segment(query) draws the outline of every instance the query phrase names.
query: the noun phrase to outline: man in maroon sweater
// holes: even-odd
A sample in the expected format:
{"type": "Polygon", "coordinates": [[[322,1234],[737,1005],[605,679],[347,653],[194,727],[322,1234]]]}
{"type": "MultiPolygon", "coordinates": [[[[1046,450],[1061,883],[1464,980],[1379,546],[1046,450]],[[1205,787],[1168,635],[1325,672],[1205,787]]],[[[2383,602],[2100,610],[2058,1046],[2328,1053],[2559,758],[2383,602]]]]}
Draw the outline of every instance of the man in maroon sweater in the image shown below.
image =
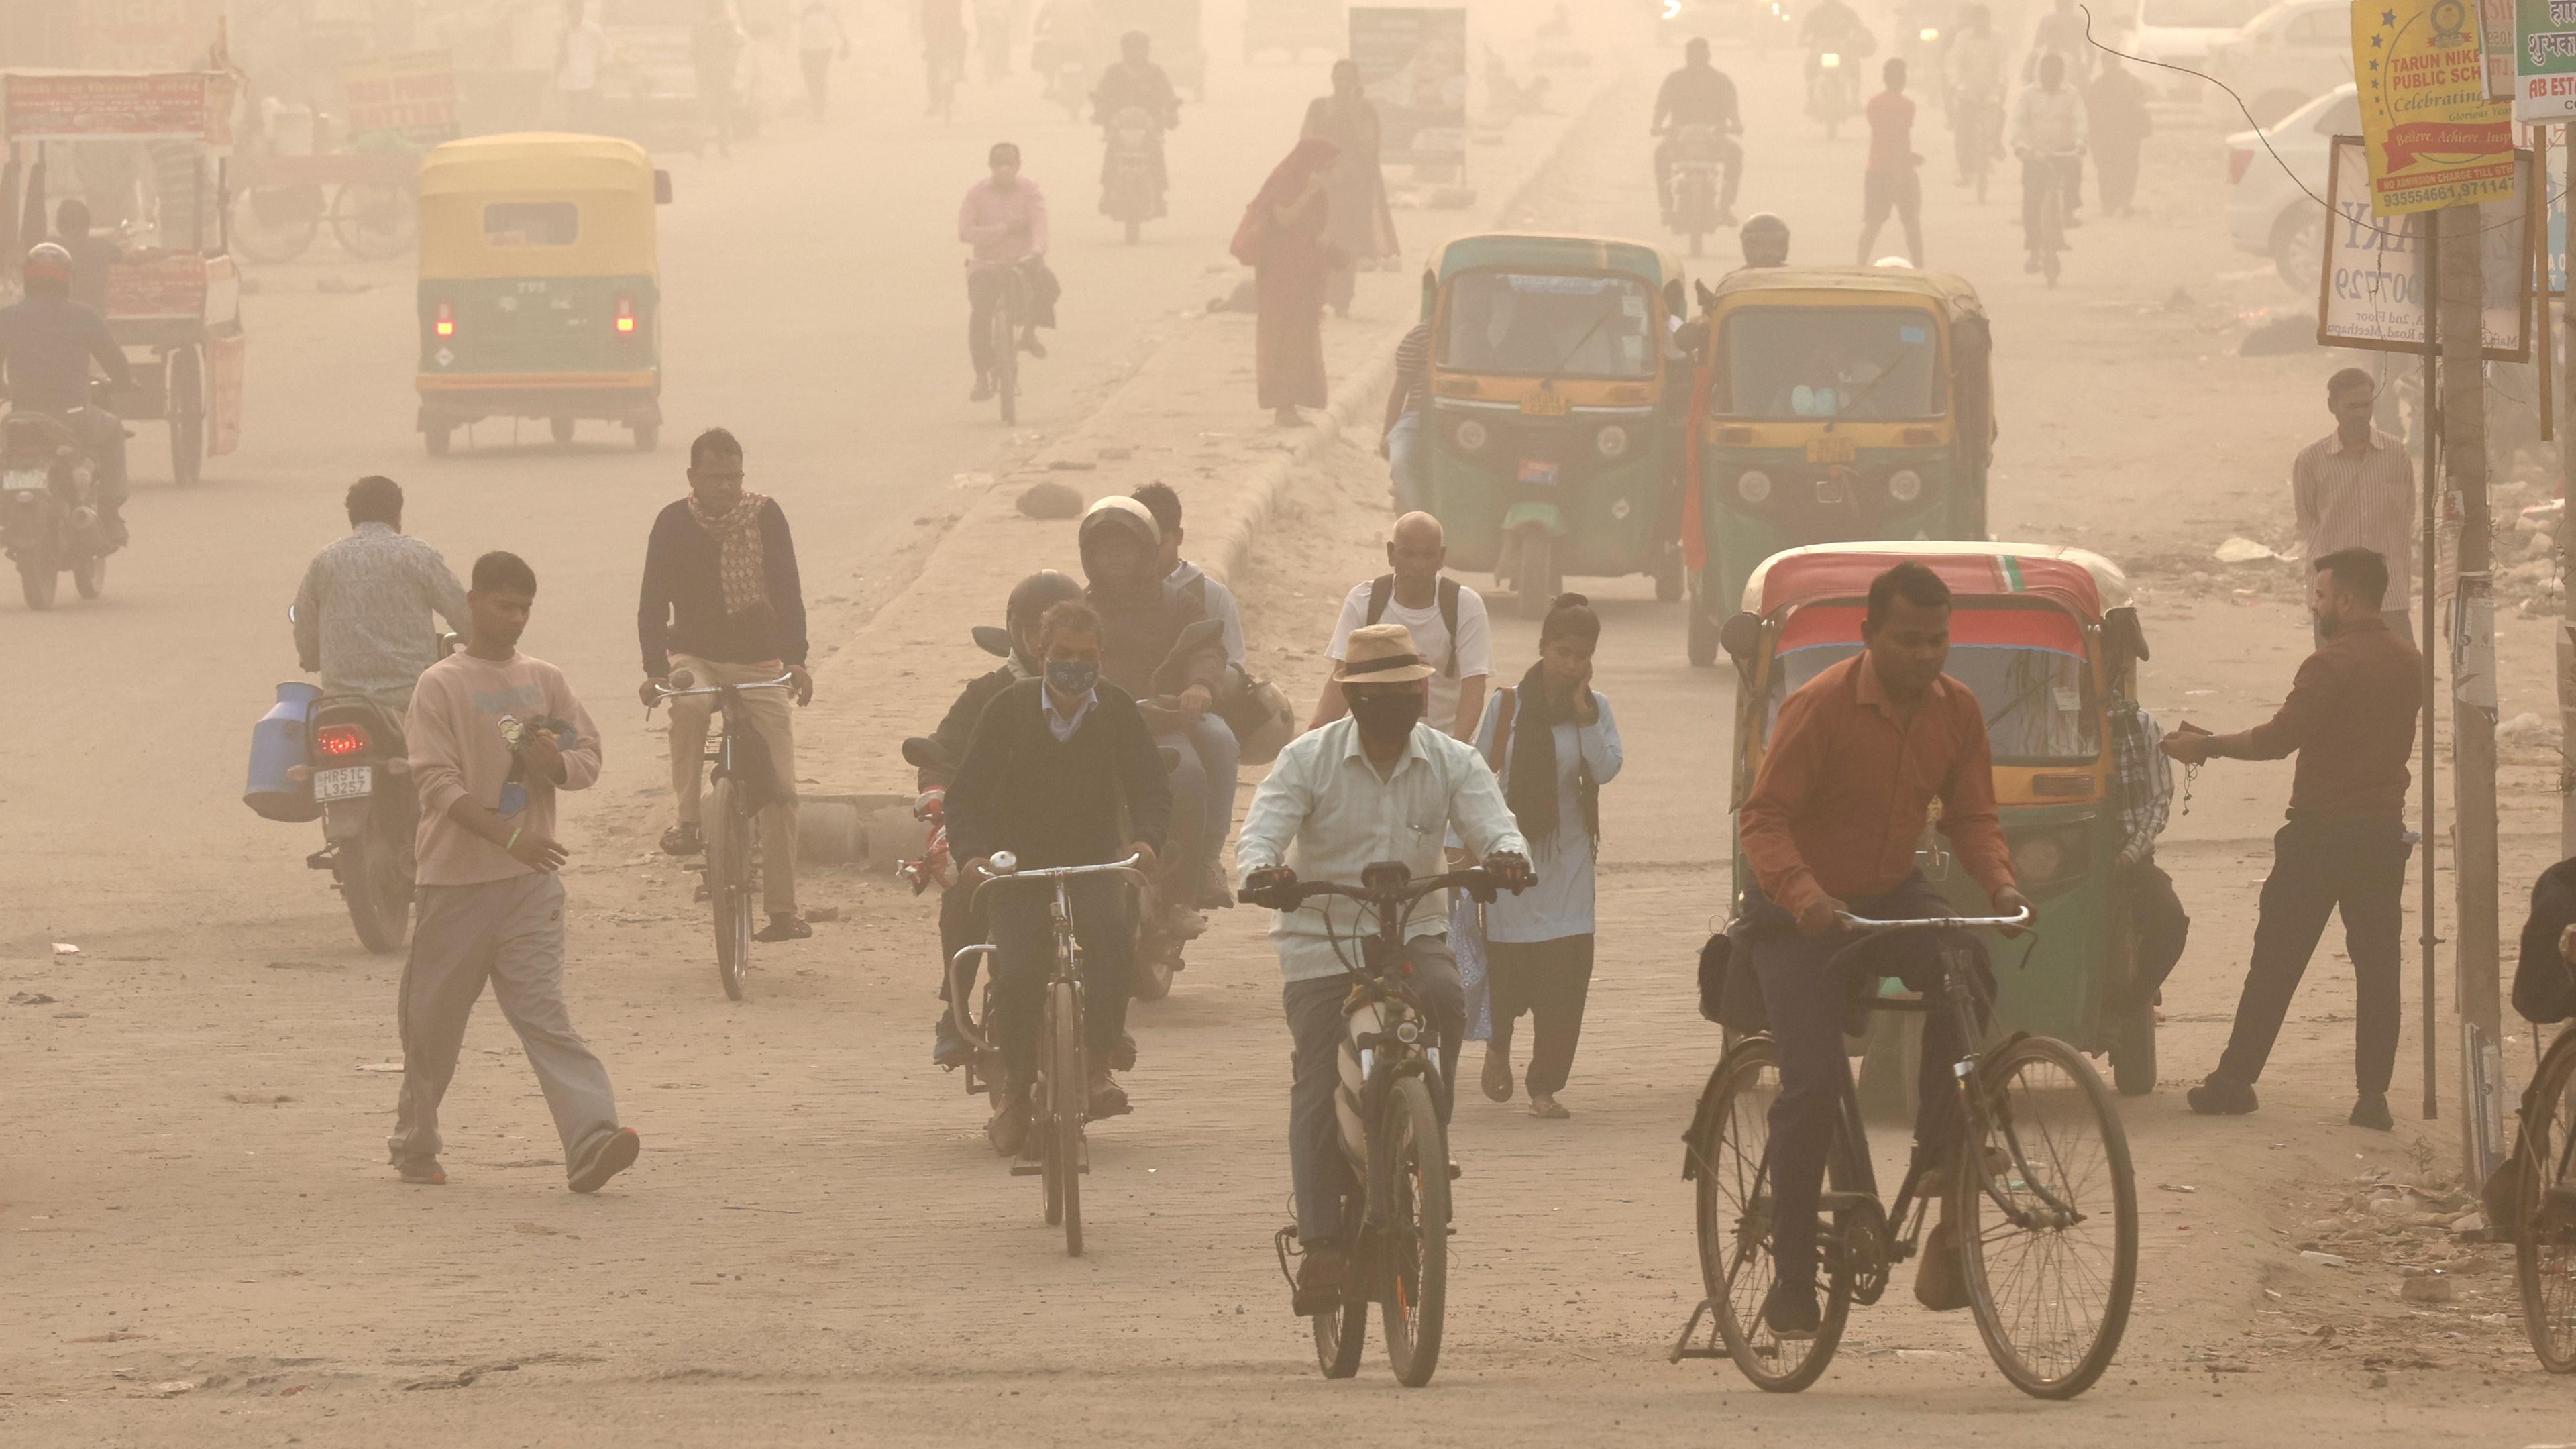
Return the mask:
{"type": "Polygon", "coordinates": [[[2238,734],[2214,735],[2186,723],[2163,741],[2164,753],[2189,766],[2215,758],[2271,760],[2298,755],[2285,825],[2275,836],[2275,864],[2263,887],[2250,967],[2225,1053],[2217,1069],[2187,1096],[2195,1113],[2242,1115],[2258,1109],[2254,1088],[2328,917],[2340,910],[2356,979],[2356,1099],[2349,1122],[2385,1131],[2393,1125],[2385,1097],[2393,1072],[2401,1016],[2401,898],[2411,842],[2402,822],[2410,759],[2421,705],[2421,658],[2413,645],[2391,632],[2380,610],[2389,583],[2386,561],[2374,551],[2352,547],[2315,559],[2310,605],[2322,645],[2300,666],[2289,694],[2274,719],[2238,734]]]}

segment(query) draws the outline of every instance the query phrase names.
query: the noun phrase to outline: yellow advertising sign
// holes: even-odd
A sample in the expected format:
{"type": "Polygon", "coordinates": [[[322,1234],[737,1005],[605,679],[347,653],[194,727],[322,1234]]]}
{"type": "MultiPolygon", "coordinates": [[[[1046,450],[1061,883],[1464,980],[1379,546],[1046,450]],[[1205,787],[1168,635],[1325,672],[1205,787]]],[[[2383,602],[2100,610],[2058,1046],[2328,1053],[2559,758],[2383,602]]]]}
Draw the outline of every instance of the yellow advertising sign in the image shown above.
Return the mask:
{"type": "Polygon", "coordinates": [[[2351,8],[2354,66],[2364,130],[2373,210],[2383,217],[2511,197],[2516,182],[2510,103],[2487,100],[2478,10],[2473,0],[2355,0],[2351,8]]]}

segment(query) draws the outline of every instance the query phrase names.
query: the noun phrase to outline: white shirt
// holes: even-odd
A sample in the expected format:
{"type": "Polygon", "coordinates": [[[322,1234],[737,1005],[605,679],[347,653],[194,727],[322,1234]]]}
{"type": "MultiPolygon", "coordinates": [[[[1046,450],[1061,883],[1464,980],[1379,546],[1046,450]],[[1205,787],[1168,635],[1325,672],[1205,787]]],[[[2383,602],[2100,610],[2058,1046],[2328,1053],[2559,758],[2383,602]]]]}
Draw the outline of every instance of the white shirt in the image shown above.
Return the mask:
{"type": "MultiPolygon", "coordinates": [[[[1252,802],[1234,852],[1241,879],[1270,866],[1292,864],[1302,879],[1357,885],[1366,865],[1402,860],[1418,879],[1447,870],[1443,845],[1451,825],[1479,858],[1496,852],[1529,853],[1493,775],[1472,747],[1425,723],[1416,725],[1405,752],[1384,779],[1363,752],[1355,720],[1346,717],[1296,738],[1283,751],[1252,802]]],[[[1337,976],[1357,964],[1369,913],[1356,901],[1326,896],[1292,912],[1275,913],[1271,936],[1288,981],[1337,976]]],[[[1445,891],[1418,902],[1404,932],[1407,939],[1445,934],[1449,926],[1445,891]]]]}
{"type": "MultiPolygon", "coordinates": [[[[1460,584],[1458,600],[1458,632],[1455,677],[1444,669],[1451,655],[1449,633],[1439,610],[1435,587],[1433,601],[1416,611],[1391,596],[1379,621],[1403,624],[1411,634],[1420,655],[1438,671],[1429,680],[1430,700],[1424,719],[1444,732],[1454,728],[1463,681],[1491,675],[1488,614],[1477,591],[1460,584]]],[[[1345,660],[1349,634],[1366,623],[1371,584],[1365,582],[1351,589],[1341,610],[1325,653],[1333,661],[1345,660]]]]}
{"type": "MultiPolygon", "coordinates": [[[[1576,790],[1578,766],[1587,767],[1596,786],[1605,785],[1620,773],[1625,756],[1607,697],[1592,691],[1598,718],[1589,726],[1563,720],[1553,726],[1557,777],[1558,823],[1553,840],[1537,846],[1544,857],[1532,857],[1539,882],[1519,895],[1504,894],[1486,908],[1486,933],[1489,940],[1508,942],[1542,942],[1595,933],[1594,847],[1584,823],[1576,790]]],[[[1474,743],[1480,754],[1490,751],[1498,721],[1502,694],[1499,690],[1487,702],[1474,743]]],[[[1523,745],[1525,717],[1516,703],[1513,733],[1496,771],[1507,782],[1513,757],[1523,745]]]]}
{"type": "Polygon", "coordinates": [[[1069,717],[1060,712],[1053,688],[1042,688],[1043,712],[1051,734],[1060,743],[1069,742],[1097,702],[1096,689],[1086,692],[1080,703],[1069,717]]]}
{"type": "Polygon", "coordinates": [[[2086,142],[2086,118],[2082,99],[2072,84],[2063,84],[2054,93],[2035,83],[2025,88],[2015,102],[2010,122],[2010,143],[2015,149],[2040,154],[2064,154],[2080,149],[2086,142]]]}
{"type": "Polygon", "coordinates": [[[605,31],[594,16],[585,11],[583,20],[569,29],[564,36],[561,67],[558,77],[558,88],[567,92],[587,92],[597,88],[599,67],[606,47],[605,31]]]}

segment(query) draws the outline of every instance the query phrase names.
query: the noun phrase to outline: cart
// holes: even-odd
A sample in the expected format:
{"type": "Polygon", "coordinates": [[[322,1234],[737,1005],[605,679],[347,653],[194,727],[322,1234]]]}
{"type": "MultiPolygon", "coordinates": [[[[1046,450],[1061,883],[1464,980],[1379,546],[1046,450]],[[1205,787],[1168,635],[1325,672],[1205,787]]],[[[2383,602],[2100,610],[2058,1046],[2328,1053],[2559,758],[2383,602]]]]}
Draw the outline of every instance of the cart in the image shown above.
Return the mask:
{"type": "MultiPolygon", "coordinates": [[[[245,341],[240,319],[238,273],[229,249],[227,162],[232,140],[235,78],[223,72],[130,73],[11,71],[0,74],[0,148],[5,148],[6,172],[0,179],[0,227],[17,218],[48,216],[48,162],[73,144],[112,142],[148,145],[158,194],[150,245],[129,253],[109,271],[107,319],[134,372],[134,387],[111,395],[110,409],[125,422],[163,420],[169,427],[173,480],[182,487],[197,482],[204,457],[232,453],[239,442],[245,341]]],[[[31,236],[0,247],[0,262],[13,282],[31,236]]]]}

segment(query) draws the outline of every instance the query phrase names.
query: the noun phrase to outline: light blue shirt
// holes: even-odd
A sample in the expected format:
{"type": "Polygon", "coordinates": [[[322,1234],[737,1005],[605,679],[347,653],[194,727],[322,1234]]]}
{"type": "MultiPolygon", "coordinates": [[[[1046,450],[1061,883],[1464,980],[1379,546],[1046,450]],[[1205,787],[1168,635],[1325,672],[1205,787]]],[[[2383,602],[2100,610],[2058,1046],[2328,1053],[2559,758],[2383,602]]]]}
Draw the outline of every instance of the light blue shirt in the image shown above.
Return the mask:
{"type": "MultiPolygon", "coordinates": [[[[1528,853],[1494,776],[1471,746],[1425,723],[1416,726],[1404,753],[1385,776],[1365,757],[1354,719],[1346,717],[1296,738],[1282,751],[1251,805],[1234,853],[1241,878],[1275,865],[1290,864],[1302,879],[1357,885],[1366,865],[1401,860],[1417,879],[1446,871],[1443,843],[1452,824],[1473,854],[1528,853]]],[[[1293,912],[1276,912],[1271,933],[1286,981],[1339,975],[1355,966],[1370,923],[1360,902],[1322,897],[1293,912]]],[[[1447,932],[1446,892],[1427,897],[1415,907],[1405,934],[1408,939],[1447,932]]]]}
{"type": "MultiPolygon", "coordinates": [[[[1624,756],[1613,713],[1605,697],[1595,690],[1591,695],[1598,713],[1596,723],[1580,727],[1569,720],[1554,725],[1558,804],[1556,833],[1551,841],[1538,843],[1533,862],[1539,881],[1526,892],[1500,895],[1484,912],[1488,940],[1536,943],[1595,933],[1595,852],[1582,816],[1576,790],[1578,765],[1587,766],[1595,785],[1606,784],[1621,772],[1624,756]]],[[[1490,752],[1498,722],[1502,691],[1487,701],[1474,744],[1481,755],[1490,752]]],[[[1526,716],[1516,713],[1514,728],[1497,773],[1502,781],[1510,778],[1511,761],[1523,742],[1526,716]]]]}

